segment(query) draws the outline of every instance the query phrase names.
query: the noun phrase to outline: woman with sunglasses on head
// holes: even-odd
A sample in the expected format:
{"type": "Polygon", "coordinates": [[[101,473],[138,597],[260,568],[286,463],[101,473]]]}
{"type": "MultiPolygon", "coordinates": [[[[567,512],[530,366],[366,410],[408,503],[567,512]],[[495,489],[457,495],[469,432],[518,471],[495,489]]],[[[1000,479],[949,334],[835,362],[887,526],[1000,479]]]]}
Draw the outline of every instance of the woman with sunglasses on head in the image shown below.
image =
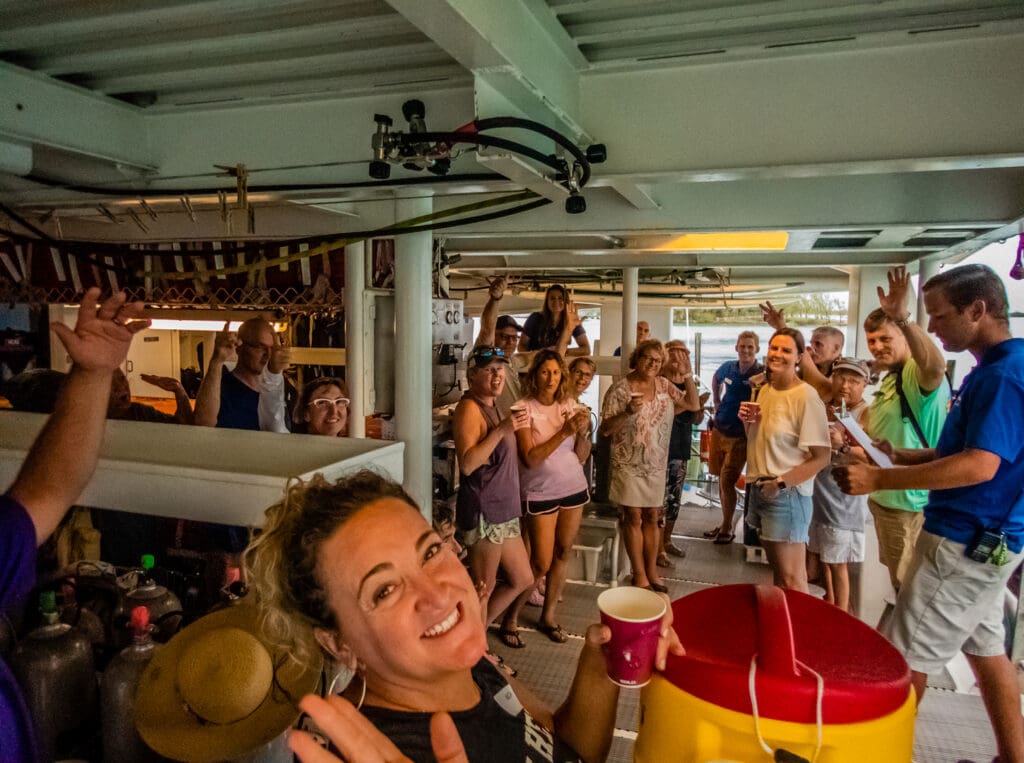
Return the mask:
{"type": "Polygon", "coordinates": [[[611,477],[608,498],[621,507],[623,538],[632,569],[634,585],[664,592],[669,591],[662,581],[656,564],[661,535],[659,519],[663,507],[670,437],[674,416],[685,411],[696,411],[701,407],[692,380],[685,394],[667,379],[659,375],[665,355],[662,343],[657,340],[647,340],[637,345],[629,359],[631,372],[607,391],[602,410],[601,434],[611,437],[611,477]]]}
{"type": "Polygon", "coordinates": [[[469,550],[470,571],[480,590],[486,623],[490,623],[504,612],[520,593],[533,583],[527,552],[521,536],[520,517],[519,467],[514,429],[527,423],[526,412],[519,410],[502,419],[495,403],[503,388],[509,361],[502,349],[487,345],[473,347],[467,363],[467,379],[469,386],[453,413],[453,434],[461,477],[456,504],[456,523],[469,550]],[[499,565],[505,571],[505,581],[497,583],[497,572],[499,565]]]}
{"type": "Polygon", "coordinates": [[[797,376],[797,368],[805,349],[803,335],[793,328],[781,328],[772,335],[765,358],[769,383],[760,388],[755,401],[740,403],[739,418],[744,424],[747,436],[747,524],[758,531],[777,586],[807,592],[806,550],[812,514],[812,498],[815,474],[828,465],[831,454],[830,438],[825,406],[815,389],[797,376]]]}
{"type": "Polygon", "coordinates": [[[338,437],[345,437],[348,433],[348,408],[350,401],[347,395],[347,387],[342,379],[321,376],[305,385],[296,402],[293,412],[293,432],[338,437]]]}
{"type": "MultiPolygon", "coordinates": [[[[558,351],[545,349],[536,353],[523,384],[525,396],[520,402],[529,417],[529,425],[515,430],[520,460],[520,488],[534,580],[538,583],[543,579],[546,583],[544,603],[537,629],[555,643],[565,643],[568,635],[555,620],[555,608],[564,586],[568,562],[581,520],[583,507],[591,498],[582,465],[589,454],[589,411],[576,403],[569,391],[569,374],[558,351]]],[[[532,587],[521,595],[507,611],[499,635],[505,645],[515,649],[524,646],[518,632],[518,614],[532,591],[532,587]]]]}
{"type": "MultiPolygon", "coordinates": [[[[496,763],[604,761],[611,746],[619,689],[607,676],[601,647],[611,636],[605,625],[588,628],[568,698],[553,714],[522,683],[507,680],[484,656],[487,644],[478,595],[469,576],[400,485],[365,470],[333,485],[316,476],[309,484],[291,484],[283,500],[268,510],[263,532],[245,555],[263,611],[264,635],[294,651],[312,629],[317,642],[339,665],[356,673],[342,697],[306,697],[300,704],[326,734],[337,737],[341,749],[353,741],[339,731],[352,725],[353,705],[391,741],[387,745],[362,723],[358,737],[372,741],[379,754],[371,760],[404,760],[392,748],[412,761],[435,761],[431,745],[431,718],[447,712],[454,721],[468,760],[496,763]]],[[[292,732],[288,743],[304,762],[335,760],[305,732],[292,732]]],[[[661,632],[655,666],[663,670],[667,652],[684,653],[671,627],[669,607],[661,632]]]]}
{"type": "Polygon", "coordinates": [[[531,313],[523,325],[518,350],[523,353],[548,348],[567,348],[572,339],[576,340],[577,347],[564,350],[566,356],[585,356],[590,354],[590,342],[579,318],[577,306],[569,298],[564,286],[556,284],[549,287],[545,293],[543,311],[531,313]]]}

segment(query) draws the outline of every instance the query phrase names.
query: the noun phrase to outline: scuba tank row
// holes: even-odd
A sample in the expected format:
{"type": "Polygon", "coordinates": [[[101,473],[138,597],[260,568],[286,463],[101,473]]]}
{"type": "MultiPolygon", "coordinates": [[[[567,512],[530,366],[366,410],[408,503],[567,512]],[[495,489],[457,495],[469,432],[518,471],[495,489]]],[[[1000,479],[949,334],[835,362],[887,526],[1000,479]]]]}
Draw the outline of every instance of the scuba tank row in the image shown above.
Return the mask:
{"type": "MultiPolygon", "coordinates": [[[[17,642],[13,625],[0,616],[0,650],[21,687],[33,722],[41,761],[47,763],[67,757],[95,758],[96,730],[102,725],[102,762],[138,763],[164,760],[145,745],[136,731],[133,719],[134,692],[139,676],[162,642],[169,640],[182,626],[185,614],[178,596],[156,581],[152,556],[145,556],[142,567],[117,578],[111,566],[92,562],[79,564],[72,575],[59,581],[64,606],[59,608],[56,590],[43,590],[38,598],[41,624],[17,642]],[[107,662],[101,679],[97,682],[97,670],[107,662]]],[[[237,585],[224,593],[228,604],[244,593],[244,586],[237,585]]]]}

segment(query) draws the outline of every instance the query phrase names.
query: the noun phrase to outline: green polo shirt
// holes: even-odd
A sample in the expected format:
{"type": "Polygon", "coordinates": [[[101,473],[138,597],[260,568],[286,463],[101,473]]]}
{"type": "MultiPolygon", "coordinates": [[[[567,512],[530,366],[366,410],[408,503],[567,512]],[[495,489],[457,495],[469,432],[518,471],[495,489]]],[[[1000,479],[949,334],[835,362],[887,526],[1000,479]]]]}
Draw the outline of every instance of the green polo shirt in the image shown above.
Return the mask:
{"type": "MultiPolygon", "coordinates": [[[[903,419],[893,373],[888,373],[882,380],[870,406],[867,430],[874,440],[888,440],[895,448],[912,448],[917,449],[925,447],[918,437],[911,422],[903,419]]],[[[936,445],[947,414],[950,395],[949,386],[944,379],[937,389],[925,394],[921,389],[918,380],[918,366],[911,357],[903,367],[902,374],[903,392],[932,448],[936,445]]],[[[880,505],[890,508],[913,511],[922,511],[928,499],[928,490],[885,490],[872,493],[869,497],[880,505]]]]}

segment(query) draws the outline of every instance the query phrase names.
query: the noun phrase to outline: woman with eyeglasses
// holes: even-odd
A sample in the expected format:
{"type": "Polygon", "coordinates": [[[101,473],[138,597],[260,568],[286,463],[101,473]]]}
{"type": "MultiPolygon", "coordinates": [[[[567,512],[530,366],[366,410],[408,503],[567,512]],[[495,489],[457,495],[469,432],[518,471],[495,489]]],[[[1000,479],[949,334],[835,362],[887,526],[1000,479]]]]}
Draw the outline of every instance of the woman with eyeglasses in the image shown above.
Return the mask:
{"type": "MultiPolygon", "coordinates": [[[[565,643],[568,635],[555,619],[555,608],[564,586],[568,562],[581,520],[583,507],[591,498],[582,465],[589,454],[589,411],[576,403],[569,391],[569,375],[561,355],[556,350],[544,349],[535,355],[523,384],[525,396],[520,402],[529,417],[529,425],[515,431],[520,461],[520,495],[523,507],[524,522],[529,541],[531,567],[535,583],[545,580],[545,597],[537,630],[556,643],[565,643]]],[[[507,611],[498,637],[510,648],[524,647],[518,631],[518,615],[533,589],[531,585],[507,611]]]]}
{"type": "MultiPolygon", "coordinates": [[[[300,703],[324,733],[335,739],[339,750],[324,751],[307,732],[292,731],[288,743],[304,763],[337,761],[333,754],[344,750],[345,760],[402,761],[466,760],[493,763],[604,761],[608,755],[615,721],[620,688],[608,679],[601,647],[612,635],[605,625],[588,627],[567,699],[553,713],[524,684],[508,679],[484,657],[487,640],[476,589],[454,552],[445,545],[401,486],[366,470],[330,485],[319,475],[307,484],[291,483],[282,501],[268,509],[263,531],[245,557],[262,610],[263,633],[297,659],[304,659],[313,640],[342,668],[355,674],[342,696],[306,697],[300,703]],[[466,757],[437,756],[431,748],[431,729],[438,732],[436,714],[451,714],[466,757]],[[370,745],[362,756],[351,748],[370,745]],[[368,726],[367,718],[387,739],[368,726]]],[[[683,655],[668,609],[661,631],[655,665],[663,671],[668,651],[683,655]]]]}
{"type": "Polygon", "coordinates": [[[590,343],[579,317],[575,304],[569,300],[565,287],[556,284],[549,287],[545,293],[543,311],[531,313],[523,325],[518,350],[523,353],[548,348],[567,347],[572,339],[576,340],[577,347],[565,350],[567,356],[585,356],[590,354],[590,343]]]}
{"type": "Polygon", "coordinates": [[[347,395],[347,388],[344,381],[337,378],[321,377],[311,381],[305,385],[296,402],[293,412],[293,430],[297,433],[314,434],[335,437],[345,437],[348,433],[348,408],[350,401],[347,395]]]}
{"type": "Polygon", "coordinates": [[[623,537],[633,574],[633,585],[664,592],[668,590],[660,578],[656,562],[660,544],[659,518],[663,504],[671,430],[674,416],[685,411],[697,411],[700,406],[694,385],[688,386],[685,394],[667,379],[659,375],[665,356],[663,345],[659,340],[648,340],[638,344],[629,358],[630,373],[607,391],[602,409],[601,434],[611,437],[611,467],[609,499],[621,507],[623,537]]]}
{"type": "Polygon", "coordinates": [[[519,467],[514,429],[528,422],[524,410],[513,410],[509,416],[502,418],[495,403],[503,388],[510,361],[501,349],[488,345],[474,347],[467,362],[468,388],[453,413],[453,434],[461,477],[456,504],[456,523],[469,550],[469,565],[471,574],[481,591],[485,621],[489,624],[503,613],[519,594],[533,583],[527,552],[521,536],[520,519],[519,467]],[[504,570],[504,580],[497,582],[498,566],[504,570]]]}

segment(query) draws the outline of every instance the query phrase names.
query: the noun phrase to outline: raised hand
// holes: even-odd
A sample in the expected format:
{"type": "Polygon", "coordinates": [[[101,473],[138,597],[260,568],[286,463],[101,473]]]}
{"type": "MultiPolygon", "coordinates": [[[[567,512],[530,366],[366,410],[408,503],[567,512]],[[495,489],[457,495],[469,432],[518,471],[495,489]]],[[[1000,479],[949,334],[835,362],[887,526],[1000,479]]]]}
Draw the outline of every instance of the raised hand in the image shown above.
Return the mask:
{"type": "Polygon", "coordinates": [[[229,330],[229,322],[225,321],[223,329],[216,334],[212,356],[212,360],[223,362],[234,356],[238,347],[241,343],[237,336],[237,334],[229,330]]]}
{"type": "MultiPolygon", "coordinates": [[[[342,755],[340,759],[324,749],[306,732],[293,730],[288,737],[288,745],[303,763],[339,763],[342,759],[348,763],[411,763],[384,734],[383,734],[349,702],[335,695],[324,699],[308,694],[299,704],[300,708],[309,715],[342,755]]],[[[468,763],[468,759],[454,723],[448,713],[437,713],[432,716],[430,724],[432,749],[438,763],[468,763]]]]}
{"type": "Polygon", "coordinates": [[[76,367],[86,370],[112,371],[122,365],[126,357],[133,335],[149,327],[150,321],[142,317],[144,306],[142,302],[127,303],[124,292],[113,295],[98,305],[100,289],[95,287],[87,290],[80,304],[77,321],[74,330],[61,323],[51,324],[51,328],[63,344],[76,367]]]}
{"type": "Polygon", "coordinates": [[[909,316],[910,277],[902,265],[889,271],[887,275],[889,289],[887,294],[881,287],[877,287],[880,307],[887,317],[894,321],[906,320],[909,316]]]}
{"type": "Polygon", "coordinates": [[[767,300],[759,305],[762,312],[762,317],[765,322],[774,329],[777,330],[787,327],[784,316],[784,308],[777,309],[767,300]]]}
{"type": "Polygon", "coordinates": [[[286,343],[282,334],[274,332],[274,345],[271,351],[270,358],[267,365],[267,369],[272,373],[277,374],[281,373],[291,365],[291,348],[286,343]]]}
{"type": "Polygon", "coordinates": [[[149,374],[141,374],[140,378],[145,382],[166,391],[173,393],[185,392],[180,380],[170,377],[166,377],[149,374]]]}
{"type": "Polygon", "coordinates": [[[566,322],[569,330],[573,330],[583,322],[579,314],[579,309],[575,301],[571,300],[567,302],[566,309],[566,322]]]}
{"type": "Polygon", "coordinates": [[[494,280],[489,282],[488,285],[489,298],[495,301],[500,301],[503,297],[507,287],[507,279],[503,276],[497,276],[494,280]]]}

